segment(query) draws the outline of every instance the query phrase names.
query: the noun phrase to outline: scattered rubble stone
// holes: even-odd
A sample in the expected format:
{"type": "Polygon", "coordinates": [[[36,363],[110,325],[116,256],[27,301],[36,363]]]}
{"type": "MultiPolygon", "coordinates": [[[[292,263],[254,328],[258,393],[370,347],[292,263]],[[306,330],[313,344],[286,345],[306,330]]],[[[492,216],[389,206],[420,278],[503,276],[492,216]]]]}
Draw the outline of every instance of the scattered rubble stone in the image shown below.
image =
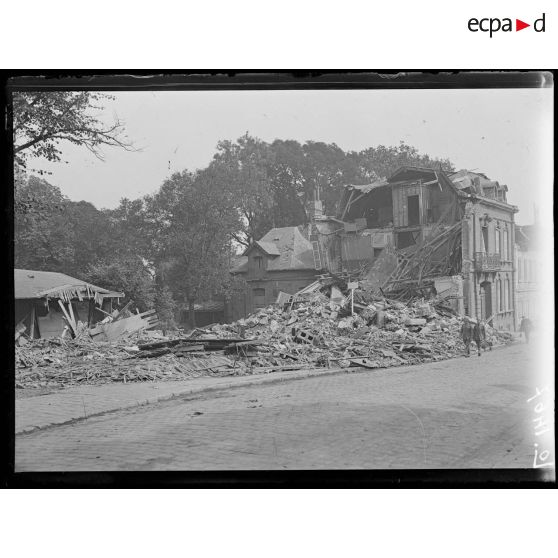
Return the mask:
{"type": "MultiPolygon", "coordinates": [[[[232,324],[218,324],[196,329],[187,335],[180,331],[167,336],[155,331],[143,331],[113,343],[93,341],[84,330],[75,338],[34,339],[23,345],[16,345],[16,387],[62,387],[71,385],[122,382],[177,380],[204,375],[242,375],[292,369],[334,366],[343,368],[358,366],[372,369],[448,359],[464,352],[459,336],[461,320],[447,309],[439,310],[437,305],[421,300],[407,304],[373,296],[356,288],[354,292],[354,315],[346,287],[329,280],[318,289],[292,296],[278,304],[272,305],[232,324]]],[[[487,342],[491,347],[512,341],[512,335],[496,331],[487,326],[487,342]]]]}

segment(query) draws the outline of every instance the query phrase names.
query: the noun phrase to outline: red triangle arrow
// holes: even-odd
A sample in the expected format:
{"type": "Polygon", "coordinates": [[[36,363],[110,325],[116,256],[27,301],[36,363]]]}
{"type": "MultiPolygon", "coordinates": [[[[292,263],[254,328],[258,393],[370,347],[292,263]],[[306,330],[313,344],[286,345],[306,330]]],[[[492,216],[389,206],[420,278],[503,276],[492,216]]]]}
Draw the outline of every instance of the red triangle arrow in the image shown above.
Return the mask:
{"type": "Polygon", "coordinates": [[[516,31],[519,31],[526,28],[530,26],[531,25],[522,21],[523,20],[516,19],[516,31]]]}

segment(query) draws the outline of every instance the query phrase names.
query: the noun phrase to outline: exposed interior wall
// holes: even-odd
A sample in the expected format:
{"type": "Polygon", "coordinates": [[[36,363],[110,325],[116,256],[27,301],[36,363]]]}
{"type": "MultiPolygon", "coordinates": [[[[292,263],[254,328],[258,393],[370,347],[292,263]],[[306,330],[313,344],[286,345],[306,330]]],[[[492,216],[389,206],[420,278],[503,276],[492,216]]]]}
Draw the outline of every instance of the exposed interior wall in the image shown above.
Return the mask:
{"type": "MultiPolygon", "coordinates": [[[[15,300],[15,324],[18,324],[22,319],[26,327],[25,335],[29,336],[33,332],[33,338],[50,338],[60,336],[62,333],[66,324],[63,318],[63,314],[58,303],[58,299],[53,299],[49,300],[48,307],[43,299],[31,299],[27,300],[15,300]],[[35,317],[35,324],[33,328],[31,326],[33,312],[35,317]]],[[[89,325],[93,325],[106,317],[104,313],[99,311],[95,305],[88,300],[80,301],[76,300],[72,302],[72,307],[76,321],[80,321],[89,325]]],[[[103,302],[103,310],[108,313],[112,312],[112,299],[105,299],[103,302]]],[[[64,303],[66,308],[68,303],[64,303]]]]}
{"type": "Polygon", "coordinates": [[[353,222],[357,219],[366,219],[366,228],[381,228],[388,227],[393,225],[393,208],[391,186],[387,186],[377,188],[364,195],[354,190],[353,200],[344,218],[345,222],[353,222]]]}
{"type": "Polygon", "coordinates": [[[51,305],[50,310],[46,316],[38,318],[39,329],[41,338],[49,338],[61,336],[66,325],[61,310],[53,305],[51,305]]]}

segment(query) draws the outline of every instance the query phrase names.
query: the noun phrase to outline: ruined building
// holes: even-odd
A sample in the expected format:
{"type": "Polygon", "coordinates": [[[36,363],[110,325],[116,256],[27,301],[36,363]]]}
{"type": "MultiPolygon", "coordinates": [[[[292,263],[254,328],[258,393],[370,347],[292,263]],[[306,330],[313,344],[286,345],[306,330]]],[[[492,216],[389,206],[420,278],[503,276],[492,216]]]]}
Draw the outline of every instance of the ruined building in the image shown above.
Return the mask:
{"type": "Polygon", "coordinates": [[[487,320],[496,328],[510,330],[515,328],[514,257],[514,215],[518,210],[506,201],[507,187],[487,178],[484,174],[463,170],[449,175],[441,170],[403,166],[387,179],[367,185],[347,185],[340,202],[338,217],[344,224],[339,240],[343,269],[355,269],[369,264],[369,275],[384,294],[404,300],[415,296],[447,293],[460,313],[487,320]]]}
{"type": "Polygon", "coordinates": [[[327,272],[362,280],[370,288],[392,298],[403,300],[419,297],[438,296],[449,302],[457,313],[487,320],[496,328],[510,330],[515,328],[514,214],[519,210],[506,201],[507,187],[487,178],[485,174],[463,170],[448,175],[443,170],[405,166],[399,169],[386,179],[365,185],[347,185],[342,194],[336,217],[324,215],[320,199],[313,200],[307,209],[308,221],[305,225],[273,229],[247,249],[231,271],[246,279],[246,292],[234,300],[233,320],[244,316],[275,301],[280,292],[293,294],[327,272]]]}

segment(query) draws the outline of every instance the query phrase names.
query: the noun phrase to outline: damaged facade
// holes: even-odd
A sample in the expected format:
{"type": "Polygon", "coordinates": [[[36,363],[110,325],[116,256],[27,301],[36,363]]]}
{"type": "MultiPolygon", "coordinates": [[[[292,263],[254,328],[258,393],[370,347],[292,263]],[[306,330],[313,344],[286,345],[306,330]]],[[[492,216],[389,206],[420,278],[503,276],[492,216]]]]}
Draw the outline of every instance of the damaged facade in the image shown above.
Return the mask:
{"type": "Polygon", "coordinates": [[[516,293],[514,216],[518,208],[506,202],[507,187],[481,173],[464,170],[448,174],[444,170],[404,166],[387,178],[368,185],[347,185],[342,193],[336,217],[323,215],[321,200],[311,201],[307,209],[308,221],[304,226],[274,229],[250,246],[231,272],[243,275],[247,282],[246,294],[238,299],[231,317],[237,319],[275,302],[280,292],[293,294],[326,273],[364,280],[370,289],[396,300],[436,296],[444,298],[457,314],[483,319],[497,329],[514,330],[517,319],[515,308],[516,293]]]}
{"type": "Polygon", "coordinates": [[[455,309],[461,313],[488,321],[497,329],[515,329],[514,288],[514,215],[518,210],[506,201],[507,187],[489,179],[485,175],[464,170],[448,175],[441,170],[403,166],[387,179],[369,185],[347,186],[340,203],[340,219],[353,226],[346,226],[342,241],[350,246],[351,257],[359,263],[373,262],[368,275],[387,296],[401,299],[438,294],[445,289],[454,300],[455,309]],[[383,263],[385,268],[382,273],[377,273],[383,263]],[[384,245],[380,249],[378,237],[384,245]]]}

